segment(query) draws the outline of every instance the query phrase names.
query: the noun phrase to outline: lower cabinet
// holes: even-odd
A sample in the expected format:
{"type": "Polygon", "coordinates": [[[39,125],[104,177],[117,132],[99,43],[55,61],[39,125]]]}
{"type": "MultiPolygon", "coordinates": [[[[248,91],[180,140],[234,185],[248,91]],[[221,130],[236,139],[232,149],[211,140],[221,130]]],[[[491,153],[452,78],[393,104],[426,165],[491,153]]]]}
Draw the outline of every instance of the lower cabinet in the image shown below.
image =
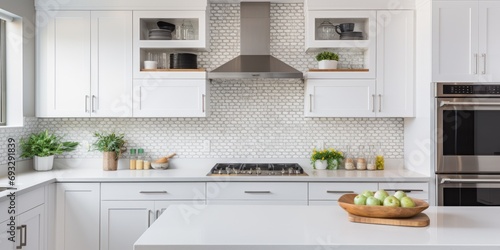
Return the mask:
{"type": "Polygon", "coordinates": [[[56,225],[55,234],[56,250],[80,250],[99,249],[99,227],[100,187],[100,183],[56,183],[56,225]]]}
{"type": "Polygon", "coordinates": [[[205,183],[103,183],[101,193],[101,241],[100,250],[132,250],[135,242],[160,215],[166,209],[171,205],[185,204],[186,216],[187,216],[197,209],[197,205],[205,205],[205,183]]]}
{"type": "Polygon", "coordinates": [[[9,215],[8,213],[9,199],[0,204],[1,212],[4,213],[1,217],[0,240],[0,249],[5,250],[12,250],[16,249],[29,250],[46,250],[46,239],[47,231],[45,225],[46,225],[44,189],[43,187],[19,196],[15,199],[16,204],[17,214],[12,221],[10,217],[15,215],[9,215]],[[15,243],[8,239],[13,236],[15,236],[15,243]],[[14,223],[16,224],[11,227],[7,225],[14,223]]]}
{"type": "Polygon", "coordinates": [[[366,190],[378,190],[378,183],[350,183],[328,182],[309,182],[309,205],[337,205],[338,200],[342,195],[350,193],[360,193],[366,190]]]}
{"type": "Polygon", "coordinates": [[[295,182],[209,182],[207,185],[207,204],[212,205],[295,205],[307,205],[307,183],[295,182]]]}

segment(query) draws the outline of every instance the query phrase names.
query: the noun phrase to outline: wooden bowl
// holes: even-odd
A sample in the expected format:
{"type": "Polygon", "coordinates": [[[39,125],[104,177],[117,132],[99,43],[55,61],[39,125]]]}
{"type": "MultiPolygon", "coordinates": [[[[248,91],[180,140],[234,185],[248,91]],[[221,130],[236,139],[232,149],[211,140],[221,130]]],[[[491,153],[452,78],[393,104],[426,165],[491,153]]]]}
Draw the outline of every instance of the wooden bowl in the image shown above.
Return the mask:
{"type": "Polygon", "coordinates": [[[423,200],[412,198],[416,206],[411,208],[396,207],[378,206],[356,205],[354,203],[354,197],[358,194],[344,194],[339,198],[338,203],[343,209],[350,213],[355,215],[367,217],[384,218],[407,218],[412,217],[420,213],[429,207],[429,204],[423,200]]]}

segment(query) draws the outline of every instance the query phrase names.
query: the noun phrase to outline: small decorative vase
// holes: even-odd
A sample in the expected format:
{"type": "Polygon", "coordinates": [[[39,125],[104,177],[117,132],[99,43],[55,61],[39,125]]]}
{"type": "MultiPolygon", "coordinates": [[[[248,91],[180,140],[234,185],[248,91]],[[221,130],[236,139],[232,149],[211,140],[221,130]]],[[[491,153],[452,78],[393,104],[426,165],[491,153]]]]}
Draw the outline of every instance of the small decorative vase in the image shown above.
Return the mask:
{"type": "Polygon", "coordinates": [[[315,169],[322,170],[326,169],[328,164],[327,160],[316,160],[314,164],[315,169]]]}
{"type": "Polygon", "coordinates": [[[48,171],[52,169],[53,167],[54,154],[50,156],[42,157],[36,156],[35,155],[33,159],[34,165],[33,164],[34,168],[37,171],[48,171]]]}
{"type": "Polygon", "coordinates": [[[337,67],[338,61],[334,60],[322,60],[318,62],[318,68],[321,69],[337,69],[337,67]]]}
{"type": "Polygon", "coordinates": [[[113,171],[117,170],[117,164],[116,153],[114,152],[103,152],[103,170],[106,171],[113,171]]]}

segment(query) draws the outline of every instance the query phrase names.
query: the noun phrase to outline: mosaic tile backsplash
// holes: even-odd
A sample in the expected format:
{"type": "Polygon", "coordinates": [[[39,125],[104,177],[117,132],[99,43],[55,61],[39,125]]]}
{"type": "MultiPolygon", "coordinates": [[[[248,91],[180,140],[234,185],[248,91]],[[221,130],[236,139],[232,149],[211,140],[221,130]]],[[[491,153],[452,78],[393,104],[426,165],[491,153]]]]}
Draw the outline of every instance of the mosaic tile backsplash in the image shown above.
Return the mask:
{"type": "MultiPolygon", "coordinates": [[[[403,159],[403,118],[304,118],[304,83],[300,80],[265,80],[215,80],[210,83],[210,112],[207,118],[54,118],[48,119],[26,118],[24,129],[0,129],[0,138],[5,141],[10,137],[18,138],[43,129],[50,129],[68,140],[79,141],[81,144],[76,151],[58,156],[60,158],[94,158],[101,157],[101,153],[87,150],[94,139],[92,134],[97,131],[113,131],[125,134],[129,148],[144,148],[146,152],[153,156],[164,155],[169,152],[176,152],[180,158],[308,158],[312,149],[318,141],[324,141],[326,147],[339,147],[347,144],[355,146],[382,143],[387,158],[403,159]],[[210,140],[210,151],[205,150],[203,143],[210,140]]],[[[314,59],[315,53],[304,53],[304,42],[305,38],[303,4],[296,3],[290,4],[271,3],[271,54],[301,71],[316,67],[317,63],[314,59]]],[[[210,52],[199,53],[198,65],[211,70],[239,55],[239,4],[211,4],[211,43],[210,52]]],[[[363,62],[362,51],[339,50],[341,67],[360,66],[363,62]]],[[[6,155],[0,155],[0,164],[6,164],[6,155]]],[[[6,143],[2,143],[1,148],[5,149],[6,143]]]]}

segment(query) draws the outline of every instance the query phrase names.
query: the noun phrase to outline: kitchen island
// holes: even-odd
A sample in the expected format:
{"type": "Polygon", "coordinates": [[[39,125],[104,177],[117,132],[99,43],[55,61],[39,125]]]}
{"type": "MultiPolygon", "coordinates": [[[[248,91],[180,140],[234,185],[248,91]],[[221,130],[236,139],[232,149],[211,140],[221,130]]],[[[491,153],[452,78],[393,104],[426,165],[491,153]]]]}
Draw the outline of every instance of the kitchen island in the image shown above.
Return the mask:
{"type": "Polygon", "coordinates": [[[198,206],[176,205],[168,208],[135,243],[134,250],[237,250],[241,249],[278,250],[364,249],[500,249],[500,207],[430,207],[423,212],[430,218],[430,225],[426,227],[407,227],[354,223],[348,221],[346,212],[338,206],[256,206],[252,205],[198,206]]]}

